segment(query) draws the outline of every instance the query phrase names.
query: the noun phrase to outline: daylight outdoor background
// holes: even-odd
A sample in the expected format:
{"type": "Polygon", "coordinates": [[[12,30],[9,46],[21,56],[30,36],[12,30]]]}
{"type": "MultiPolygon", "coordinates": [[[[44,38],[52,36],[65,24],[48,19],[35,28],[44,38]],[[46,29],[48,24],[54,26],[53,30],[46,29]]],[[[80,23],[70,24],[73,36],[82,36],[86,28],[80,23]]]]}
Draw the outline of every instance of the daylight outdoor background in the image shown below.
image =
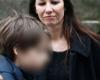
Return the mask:
{"type": "MultiPolygon", "coordinates": [[[[72,0],[73,4],[74,4],[75,10],[76,13],[79,18],[80,20],[81,18],[82,23],[91,26],[89,27],[95,31],[100,34],[100,0],[72,0]]],[[[0,18],[1,20],[4,16],[5,17],[11,13],[12,9],[14,9],[20,13],[24,12],[22,13],[28,13],[28,6],[29,0],[0,0],[0,18]]]]}

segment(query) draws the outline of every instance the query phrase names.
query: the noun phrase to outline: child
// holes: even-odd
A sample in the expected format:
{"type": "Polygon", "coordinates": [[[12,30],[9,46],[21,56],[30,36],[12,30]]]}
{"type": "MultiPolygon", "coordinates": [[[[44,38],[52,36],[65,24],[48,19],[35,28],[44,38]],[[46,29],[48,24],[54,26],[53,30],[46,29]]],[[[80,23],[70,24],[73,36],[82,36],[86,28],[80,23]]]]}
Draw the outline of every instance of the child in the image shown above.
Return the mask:
{"type": "Polygon", "coordinates": [[[9,17],[3,21],[4,23],[2,27],[1,25],[0,32],[0,43],[2,50],[2,54],[0,56],[0,77],[4,80],[30,80],[26,78],[25,79],[25,75],[24,77],[22,71],[29,73],[29,74],[42,69],[46,66],[48,61],[49,61],[49,54],[48,54],[50,50],[50,36],[46,29],[44,29],[42,24],[35,19],[29,16],[25,15],[17,15],[13,17],[9,17]]]}

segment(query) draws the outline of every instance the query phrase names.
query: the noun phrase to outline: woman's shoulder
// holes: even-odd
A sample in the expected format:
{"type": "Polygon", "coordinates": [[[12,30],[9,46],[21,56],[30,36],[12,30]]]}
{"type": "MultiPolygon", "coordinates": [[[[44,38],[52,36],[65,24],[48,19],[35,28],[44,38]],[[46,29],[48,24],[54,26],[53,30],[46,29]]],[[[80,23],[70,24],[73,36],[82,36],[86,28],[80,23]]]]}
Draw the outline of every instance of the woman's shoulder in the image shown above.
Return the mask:
{"type": "MultiPolygon", "coordinates": [[[[92,50],[93,47],[95,49],[96,47],[99,51],[100,50],[99,43],[95,41],[89,36],[85,34],[78,34],[80,35],[75,35],[73,38],[72,42],[71,43],[71,47],[72,51],[77,52],[82,55],[86,57],[87,57],[91,54],[92,50]]],[[[95,50],[94,49],[94,51],[95,51],[95,50]]],[[[96,51],[97,51],[97,50],[96,49],[96,51]]]]}
{"type": "MultiPolygon", "coordinates": [[[[92,52],[99,53],[100,53],[100,41],[97,40],[90,37],[91,36],[85,35],[81,37],[83,37],[83,40],[85,40],[84,44],[87,45],[91,46],[90,47],[91,52],[94,53],[92,52]]],[[[86,47],[87,47],[87,46],[86,45],[86,47]]]]}
{"type": "MultiPolygon", "coordinates": [[[[88,44],[90,47],[90,53],[97,54],[99,53],[100,55],[100,41],[94,39],[87,35],[85,35],[84,37],[83,35],[83,39],[87,42],[83,43],[86,45],[88,44]]],[[[87,46],[85,47],[89,48],[87,46]]]]}
{"type": "Polygon", "coordinates": [[[93,40],[91,40],[91,49],[92,53],[99,53],[100,55],[100,42],[97,42],[93,40]]]}
{"type": "MultiPolygon", "coordinates": [[[[90,36],[86,34],[79,34],[81,35],[77,36],[78,40],[81,41],[79,42],[84,44],[84,45],[88,45],[92,47],[96,47],[100,48],[100,41],[99,41],[94,38],[93,38],[90,36]]],[[[84,46],[86,47],[88,46],[84,46]]]]}

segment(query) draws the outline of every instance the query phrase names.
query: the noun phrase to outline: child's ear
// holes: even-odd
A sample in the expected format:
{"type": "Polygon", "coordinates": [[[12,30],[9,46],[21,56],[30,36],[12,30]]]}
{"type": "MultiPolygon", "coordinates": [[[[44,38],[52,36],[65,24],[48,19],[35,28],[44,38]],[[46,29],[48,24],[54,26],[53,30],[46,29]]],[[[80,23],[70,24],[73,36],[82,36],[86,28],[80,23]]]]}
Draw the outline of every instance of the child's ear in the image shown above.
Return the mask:
{"type": "Polygon", "coordinates": [[[17,55],[18,55],[19,51],[18,48],[14,47],[13,50],[14,54],[17,55]]]}

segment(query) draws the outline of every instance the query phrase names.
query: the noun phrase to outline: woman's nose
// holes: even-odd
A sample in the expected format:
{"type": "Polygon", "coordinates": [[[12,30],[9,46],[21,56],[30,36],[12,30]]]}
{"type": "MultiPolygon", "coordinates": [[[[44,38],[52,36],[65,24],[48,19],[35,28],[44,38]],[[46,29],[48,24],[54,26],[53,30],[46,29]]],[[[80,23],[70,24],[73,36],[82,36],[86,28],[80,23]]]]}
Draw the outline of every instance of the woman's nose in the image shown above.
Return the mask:
{"type": "Polygon", "coordinates": [[[45,11],[47,14],[51,14],[53,10],[52,5],[49,4],[49,2],[46,6],[45,11]]]}

